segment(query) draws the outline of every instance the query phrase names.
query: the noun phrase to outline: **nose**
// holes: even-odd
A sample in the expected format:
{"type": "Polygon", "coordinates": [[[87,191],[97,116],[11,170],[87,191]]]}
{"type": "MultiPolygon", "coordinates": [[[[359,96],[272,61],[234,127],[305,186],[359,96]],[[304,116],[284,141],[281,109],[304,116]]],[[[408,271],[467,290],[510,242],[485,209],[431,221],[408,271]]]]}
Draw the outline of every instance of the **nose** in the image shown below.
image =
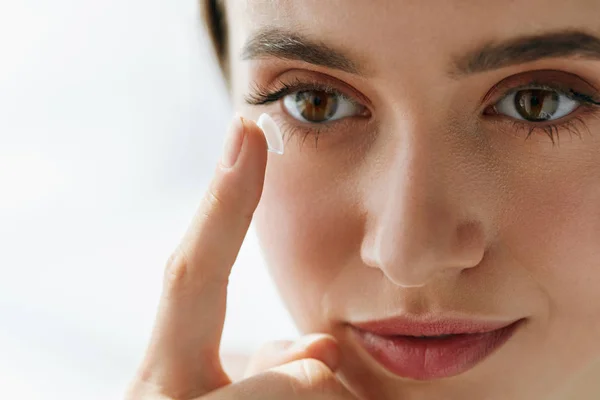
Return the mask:
{"type": "Polygon", "coordinates": [[[390,146],[391,141],[381,147],[380,159],[385,167],[369,174],[370,189],[367,195],[367,210],[366,231],[362,242],[361,257],[366,264],[381,270],[392,283],[404,287],[417,287],[426,285],[430,280],[443,274],[457,274],[480,263],[485,251],[486,242],[483,222],[478,214],[475,202],[469,198],[474,189],[474,174],[468,173],[474,170],[465,165],[472,154],[464,145],[455,146],[446,141],[435,143],[433,138],[413,128],[390,146]]]}

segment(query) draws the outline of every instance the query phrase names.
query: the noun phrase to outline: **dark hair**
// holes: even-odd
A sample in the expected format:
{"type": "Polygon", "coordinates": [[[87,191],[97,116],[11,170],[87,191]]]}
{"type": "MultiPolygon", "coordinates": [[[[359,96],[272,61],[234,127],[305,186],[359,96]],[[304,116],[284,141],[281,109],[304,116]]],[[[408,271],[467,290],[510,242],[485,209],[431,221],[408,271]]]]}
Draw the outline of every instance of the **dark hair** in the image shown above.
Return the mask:
{"type": "Polygon", "coordinates": [[[228,86],[229,82],[228,74],[229,70],[228,50],[227,46],[228,42],[227,19],[226,21],[225,7],[222,0],[200,0],[200,12],[212,44],[213,51],[218,61],[221,70],[228,86]]]}

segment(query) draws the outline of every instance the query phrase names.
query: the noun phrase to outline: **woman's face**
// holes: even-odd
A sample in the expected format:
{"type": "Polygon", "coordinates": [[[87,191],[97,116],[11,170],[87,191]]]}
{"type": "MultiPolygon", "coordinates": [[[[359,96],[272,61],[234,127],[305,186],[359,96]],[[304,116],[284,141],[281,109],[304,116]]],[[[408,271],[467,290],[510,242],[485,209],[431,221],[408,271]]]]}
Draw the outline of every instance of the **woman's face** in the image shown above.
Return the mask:
{"type": "Polygon", "coordinates": [[[301,331],[330,332],[338,338],[344,356],[340,377],[356,393],[368,399],[498,399],[597,398],[600,392],[593,385],[600,371],[600,107],[591,103],[600,99],[600,29],[598,0],[519,0],[509,1],[307,0],[297,1],[227,0],[233,99],[238,112],[252,119],[267,111],[281,127],[287,147],[283,156],[270,154],[264,193],[255,220],[265,257],[283,298],[301,331]],[[468,335],[467,344],[457,339],[408,338],[409,334],[470,330],[455,319],[480,323],[516,324],[492,334],[468,335]],[[369,328],[388,338],[362,341],[356,334],[357,324],[393,318],[400,322],[372,324],[369,328]]]}

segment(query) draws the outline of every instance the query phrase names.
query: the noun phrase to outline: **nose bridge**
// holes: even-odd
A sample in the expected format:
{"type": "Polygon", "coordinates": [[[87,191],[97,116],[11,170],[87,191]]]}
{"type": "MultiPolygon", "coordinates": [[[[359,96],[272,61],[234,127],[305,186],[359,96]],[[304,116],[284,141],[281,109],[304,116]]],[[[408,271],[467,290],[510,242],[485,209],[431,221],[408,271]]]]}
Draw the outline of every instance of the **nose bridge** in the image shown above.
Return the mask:
{"type": "Polygon", "coordinates": [[[371,191],[376,198],[372,204],[379,204],[371,213],[376,216],[369,227],[363,251],[368,264],[382,269],[389,279],[399,285],[409,287],[425,285],[429,280],[443,271],[457,271],[477,265],[482,257],[485,244],[481,224],[468,213],[467,185],[460,183],[469,178],[463,175],[466,169],[458,167],[465,157],[458,153],[467,151],[464,147],[452,145],[445,132],[438,130],[433,122],[424,118],[404,123],[391,134],[394,144],[386,150],[387,168],[374,183],[379,189],[371,191]]]}

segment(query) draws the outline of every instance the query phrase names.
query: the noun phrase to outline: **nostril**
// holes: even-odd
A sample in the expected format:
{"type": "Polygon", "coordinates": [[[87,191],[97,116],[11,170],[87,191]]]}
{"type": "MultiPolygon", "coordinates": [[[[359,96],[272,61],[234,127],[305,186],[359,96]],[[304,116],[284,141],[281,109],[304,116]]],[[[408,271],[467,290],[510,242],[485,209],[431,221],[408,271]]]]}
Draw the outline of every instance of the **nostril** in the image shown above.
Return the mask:
{"type": "Polygon", "coordinates": [[[405,230],[389,231],[380,230],[364,237],[361,249],[361,256],[363,263],[367,266],[379,269],[392,284],[404,288],[416,288],[425,286],[434,279],[452,279],[463,270],[477,266],[480,262],[484,253],[484,240],[478,225],[474,222],[455,227],[453,235],[450,228],[445,236],[440,234],[435,236],[427,235],[430,240],[419,239],[413,235],[408,235],[405,230]]]}

